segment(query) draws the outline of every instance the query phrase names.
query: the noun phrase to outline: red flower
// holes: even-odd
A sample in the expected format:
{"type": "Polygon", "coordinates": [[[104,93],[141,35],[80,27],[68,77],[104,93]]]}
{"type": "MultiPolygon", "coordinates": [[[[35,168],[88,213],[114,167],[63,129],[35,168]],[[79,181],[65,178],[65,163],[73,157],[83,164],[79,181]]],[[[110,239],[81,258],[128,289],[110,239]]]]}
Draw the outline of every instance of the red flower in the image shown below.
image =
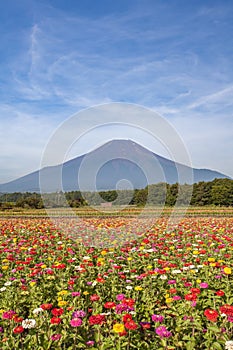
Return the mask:
{"type": "Polygon", "coordinates": [[[104,283],[105,281],[106,280],[101,277],[99,277],[95,280],[100,283],[104,283]]]}
{"type": "Polygon", "coordinates": [[[96,294],[94,294],[90,296],[90,299],[92,302],[97,301],[101,298],[96,294]]]}
{"type": "Polygon", "coordinates": [[[196,301],[197,297],[197,294],[193,294],[192,293],[185,295],[185,300],[192,301],[196,301]]]}
{"type": "Polygon", "coordinates": [[[23,318],[16,315],[14,316],[13,317],[14,322],[19,323],[21,323],[23,320],[23,318]]]}
{"type": "Polygon", "coordinates": [[[55,308],[51,310],[51,312],[53,315],[54,316],[61,316],[63,314],[64,310],[61,308],[55,308]]]}
{"type": "Polygon", "coordinates": [[[172,288],[169,290],[170,295],[171,294],[176,294],[177,290],[178,289],[172,288]]]}
{"type": "Polygon", "coordinates": [[[200,294],[200,289],[198,288],[191,288],[191,293],[196,294],[200,294]]]}
{"type": "Polygon", "coordinates": [[[225,295],[224,291],[220,290],[218,291],[216,291],[216,295],[219,296],[224,296],[225,295]]]}
{"type": "Polygon", "coordinates": [[[123,299],[122,302],[123,304],[128,306],[129,307],[133,307],[135,303],[135,300],[134,299],[126,298],[127,299],[123,299]]]}
{"type": "Polygon", "coordinates": [[[40,307],[44,310],[50,310],[51,309],[53,305],[48,303],[44,304],[43,303],[40,307]]]}
{"type": "Polygon", "coordinates": [[[51,324],[60,324],[61,322],[61,318],[57,317],[52,317],[50,321],[51,324]]]}
{"type": "Polygon", "coordinates": [[[132,315],[127,313],[128,314],[126,314],[122,317],[122,321],[125,323],[132,320],[132,315]]]}
{"type": "Polygon", "coordinates": [[[13,333],[18,334],[23,332],[24,330],[24,329],[21,325],[19,326],[18,326],[13,329],[13,333]]]}
{"type": "Polygon", "coordinates": [[[94,315],[90,316],[89,321],[90,325],[98,325],[96,324],[101,325],[104,321],[105,323],[105,317],[104,315],[96,314],[98,315],[94,315]]]}
{"type": "Polygon", "coordinates": [[[233,306],[227,304],[225,305],[224,305],[220,307],[220,311],[221,313],[229,316],[233,316],[233,306]]]}
{"type": "Polygon", "coordinates": [[[134,330],[138,328],[137,324],[132,320],[128,321],[125,323],[125,328],[129,329],[130,330],[134,330]]]}
{"type": "Polygon", "coordinates": [[[215,310],[211,309],[207,309],[204,311],[204,315],[208,318],[207,319],[213,322],[216,322],[218,317],[218,312],[215,310]]]}
{"type": "Polygon", "coordinates": [[[105,308],[110,309],[115,307],[116,306],[115,302],[106,302],[104,305],[105,308]]]}

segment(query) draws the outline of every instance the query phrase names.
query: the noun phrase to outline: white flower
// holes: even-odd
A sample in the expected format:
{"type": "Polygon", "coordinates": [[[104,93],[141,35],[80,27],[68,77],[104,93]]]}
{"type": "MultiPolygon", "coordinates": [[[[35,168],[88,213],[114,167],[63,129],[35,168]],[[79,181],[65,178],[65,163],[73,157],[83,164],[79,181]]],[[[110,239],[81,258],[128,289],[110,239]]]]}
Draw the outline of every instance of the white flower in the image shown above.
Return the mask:
{"type": "Polygon", "coordinates": [[[181,273],[181,270],[172,270],[171,273],[173,274],[177,274],[181,273]]]}
{"type": "Polygon", "coordinates": [[[0,287],[0,292],[2,292],[6,290],[6,287],[2,287],[1,289],[0,287]]]}
{"type": "Polygon", "coordinates": [[[22,324],[23,328],[27,329],[28,327],[28,329],[33,328],[36,326],[36,320],[34,319],[26,319],[22,321],[22,324]]]}
{"type": "Polygon", "coordinates": [[[226,341],[225,345],[225,349],[229,350],[233,350],[233,341],[226,341]]]}
{"type": "Polygon", "coordinates": [[[4,286],[10,286],[12,284],[11,281],[8,281],[4,283],[4,286]]]}
{"type": "Polygon", "coordinates": [[[165,280],[167,279],[167,276],[166,275],[162,275],[161,274],[160,279],[165,280]]]}
{"type": "Polygon", "coordinates": [[[90,260],[91,259],[90,256],[85,256],[84,255],[83,260],[90,260]]]}
{"type": "Polygon", "coordinates": [[[43,312],[43,309],[39,307],[40,308],[36,308],[33,310],[33,314],[37,315],[38,314],[41,312],[43,312]]]}
{"type": "Polygon", "coordinates": [[[127,291],[128,290],[130,290],[134,287],[130,286],[126,286],[127,291]]]}
{"type": "Polygon", "coordinates": [[[92,284],[92,286],[95,286],[97,283],[97,281],[94,281],[92,284]]]}

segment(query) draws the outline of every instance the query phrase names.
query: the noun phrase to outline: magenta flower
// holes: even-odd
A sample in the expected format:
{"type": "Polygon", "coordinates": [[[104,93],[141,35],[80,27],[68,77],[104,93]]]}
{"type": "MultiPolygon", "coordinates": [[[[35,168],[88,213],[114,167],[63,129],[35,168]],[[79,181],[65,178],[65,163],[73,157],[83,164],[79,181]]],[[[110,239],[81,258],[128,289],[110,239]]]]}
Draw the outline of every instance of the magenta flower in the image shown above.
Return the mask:
{"type": "Polygon", "coordinates": [[[86,316],[86,312],[83,310],[76,310],[78,311],[74,311],[72,315],[72,318],[82,318],[86,316]]]}
{"type": "Polygon", "coordinates": [[[173,300],[178,301],[176,300],[181,300],[181,297],[176,295],[177,296],[173,296],[173,300]]]}
{"type": "Polygon", "coordinates": [[[92,341],[87,341],[86,344],[88,346],[94,346],[94,343],[96,342],[92,341]]]}
{"type": "Polygon", "coordinates": [[[117,300],[120,301],[124,299],[125,299],[125,295],[123,294],[118,294],[116,297],[117,300]]]}
{"type": "Polygon", "coordinates": [[[70,325],[73,327],[78,327],[82,325],[82,319],[80,318],[74,318],[70,321],[70,325]]]}
{"type": "Polygon", "coordinates": [[[208,284],[209,283],[204,282],[200,283],[200,288],[208,288],[208,284]]]}
{"type": "Polygon", "coordinates": [[[4,319],[12,319],[13,317],[16,313],[16,312],[12,310],[8,310],[10,311],[3,312],[2,317],[4,319]]]}
{"type": "Polygon", "coordinates": [[[168,338],[172,336],[172,333],[170,331],[169,332],[165,326],[160,326],[155,329],[156,334],[160,336],[160,338],[168,338]]]}
{"type": "Polygon", "coordinates": [[[164,316],[160,315],[153,314],[155,315],[151,315],[153,316],[151,317],[153,322],[158,322],[162,323],[164,319],[164,316]]]}
{"type": "Polygon", "coordinates": [[[168,280],[168,284],[171,285],[172,284],[176,284],[176,280],[168,280]]]}
{"type": "Polygon", "coordinates": [[[73,292],[71,293],[73,297],[80,296],[82,294],[79,292],[73,292]]]}
{"type": "Polygon", "coordinates": [[[61,334],[54,334],[51,336],[51,340],[56,341],[60,339],[61,338],[61,334]]]}

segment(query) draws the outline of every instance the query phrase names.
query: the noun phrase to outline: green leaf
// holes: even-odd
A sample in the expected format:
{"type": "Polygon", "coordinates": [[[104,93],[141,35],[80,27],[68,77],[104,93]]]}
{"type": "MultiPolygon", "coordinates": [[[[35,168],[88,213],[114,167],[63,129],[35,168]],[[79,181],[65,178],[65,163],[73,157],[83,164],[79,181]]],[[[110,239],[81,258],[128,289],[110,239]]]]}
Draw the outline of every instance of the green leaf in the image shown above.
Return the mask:
{"type": "Polygon", "coordinates": [[[220,350],[222,350],[222,347],[219,343],[215,342],[212,344],[213,349],[220,350]]]}
{"type": "Polygon", "coordinates": [[[186,345],[186,349],[189,350],[193,350],[195,346],[195,342],[189,341],[186,345]]]}

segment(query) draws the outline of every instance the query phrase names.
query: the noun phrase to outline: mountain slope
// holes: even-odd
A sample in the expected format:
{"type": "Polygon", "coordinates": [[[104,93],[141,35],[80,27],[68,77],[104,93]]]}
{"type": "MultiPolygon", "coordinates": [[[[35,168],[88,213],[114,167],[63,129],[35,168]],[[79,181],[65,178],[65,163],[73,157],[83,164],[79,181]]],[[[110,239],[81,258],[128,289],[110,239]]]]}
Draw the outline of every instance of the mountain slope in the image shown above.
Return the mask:
{"type": "MultiPolygon", "coordinates": [[[[182,179],[186,179],[185,175],[191,169],[184,165],[178,164],[154,153],[134,142],[129,140],[113,140],[86,154],[75,158],[66,162],[62,165],[47,167],[29,174],[7,183],[0,185],[0,192],[40,192],[40,179],[42,179],[42,188],[43,192],[48,192],[80,190],[104,190],[115,189],[117,184],[123,179],[127,180],[132,184],[130,188],[143,188],[149,184],[161,182],[166,182],[170,184],[178,182],[187,182],[178,178],[177,167],[178,165],[179,174],[183,174],[182,179]],[[78,173],[81,177],[82,182],[78,184],[78,173]]],[[[193,169],[193,182],[207,181],[211,181],[217,178],[227,178],[227,176],[216,171],[205,169],[193,169]]]]}

